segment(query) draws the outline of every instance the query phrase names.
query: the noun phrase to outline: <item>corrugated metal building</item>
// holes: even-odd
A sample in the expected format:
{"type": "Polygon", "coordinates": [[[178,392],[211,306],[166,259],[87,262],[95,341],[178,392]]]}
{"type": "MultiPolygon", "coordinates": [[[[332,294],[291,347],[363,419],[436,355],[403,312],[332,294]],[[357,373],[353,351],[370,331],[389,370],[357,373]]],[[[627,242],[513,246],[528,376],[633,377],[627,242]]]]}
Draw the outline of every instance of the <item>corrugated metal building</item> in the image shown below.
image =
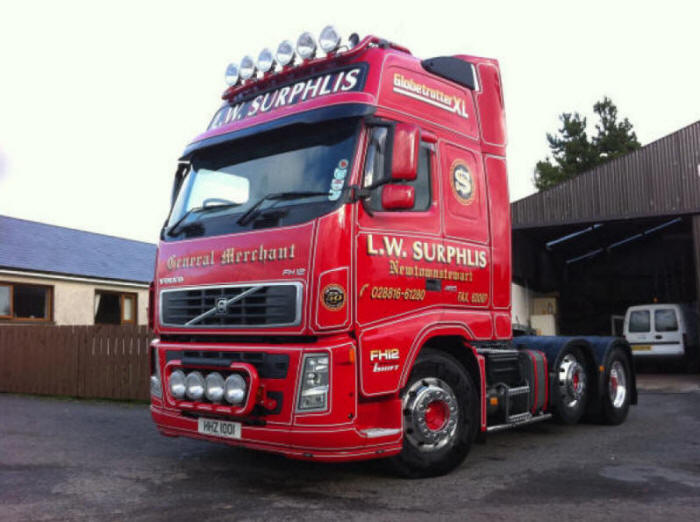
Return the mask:
{"type": "Polygon", "coordinates": [[[556,187],[512,203],[514,282],[533,295],[548,295],[556,298],[556,323],[560,334],[610,334],[613,319],[623,314],[628,306],[651,302],[697,302],[700,294],[700,121],[633,152],[594,169],[556,187]]]}

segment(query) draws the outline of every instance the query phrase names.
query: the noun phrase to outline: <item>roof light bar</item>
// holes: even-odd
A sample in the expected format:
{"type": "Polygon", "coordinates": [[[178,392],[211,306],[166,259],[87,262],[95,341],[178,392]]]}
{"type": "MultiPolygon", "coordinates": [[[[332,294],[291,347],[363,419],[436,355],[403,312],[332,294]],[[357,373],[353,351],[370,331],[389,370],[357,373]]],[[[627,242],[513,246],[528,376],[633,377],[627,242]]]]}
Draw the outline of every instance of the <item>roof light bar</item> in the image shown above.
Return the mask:
{"type": "Polygon", "coordinates": [[[275,70],[277,65],[283,68],[294,65],[297,55],[303,62],[315,58],[319,47],[328,57],[341,49],[350,50],[360,43],[358,33],[352,33],[343,47],[340,34],[333,25],[326,25],[321,32],[318,42],[310,32],[304,32],[300,35],[295,44],[289,40],[283,40],[279,45],[274,53],[270,48],[263,48],[255,61],[249,54],[245,56],[240,63],[230,63],[227,68],[225,74],[226,83],[231,87],[256,77],[258,71],[264,75],[275,70]]]}

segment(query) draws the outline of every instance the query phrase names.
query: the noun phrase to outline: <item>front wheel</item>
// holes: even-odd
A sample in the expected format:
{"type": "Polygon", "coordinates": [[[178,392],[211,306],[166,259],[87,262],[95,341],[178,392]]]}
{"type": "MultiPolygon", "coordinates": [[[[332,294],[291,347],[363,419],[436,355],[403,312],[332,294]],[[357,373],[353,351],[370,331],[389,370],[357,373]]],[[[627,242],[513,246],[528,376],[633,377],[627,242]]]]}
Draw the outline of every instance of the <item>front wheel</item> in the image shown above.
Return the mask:
{"type": "Polygon", "coordinates": [[[457,360],[448,354],[425,348],[420,354],[414,366],[407,384],[402,393],[402,402],[404,421],[404,439],[402,452],[392,459],[395,468],[403,476],[414,478],[442,475],[457,467],[467,456],[478,429],[478,396],[472,378],[457,360]]]}

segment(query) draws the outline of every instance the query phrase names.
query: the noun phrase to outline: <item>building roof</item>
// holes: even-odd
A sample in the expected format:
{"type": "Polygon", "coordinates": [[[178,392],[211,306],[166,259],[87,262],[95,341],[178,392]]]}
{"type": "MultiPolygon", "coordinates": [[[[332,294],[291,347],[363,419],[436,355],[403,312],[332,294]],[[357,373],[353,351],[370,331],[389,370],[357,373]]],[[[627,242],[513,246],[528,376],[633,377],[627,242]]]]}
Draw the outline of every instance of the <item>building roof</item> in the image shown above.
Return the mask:
{"type": "Polygon", "coordinates": [[[148,243],[25,220],[0,215],[0,268],[35,272],[50,273],[95,278],[144,283],[148,283],[153,279],[156,253],[156,245],[148,243]]]}
{"type": "Polygon", "coordinates": [[[671,216],[700,213],[700,120],[620,158],[611,161],[552,188],[511,203],[512,225],[514,230],[635,218],[671,216]]]}

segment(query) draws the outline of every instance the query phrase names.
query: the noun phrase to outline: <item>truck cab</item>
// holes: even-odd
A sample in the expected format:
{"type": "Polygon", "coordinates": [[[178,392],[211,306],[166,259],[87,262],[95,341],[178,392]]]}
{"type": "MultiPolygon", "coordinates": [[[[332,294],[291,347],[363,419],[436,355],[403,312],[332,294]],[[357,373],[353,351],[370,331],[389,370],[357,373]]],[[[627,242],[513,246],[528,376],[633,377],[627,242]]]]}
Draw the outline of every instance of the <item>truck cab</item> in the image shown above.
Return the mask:
{"type": "Polygon", "coordinates": [[[390,457],[401,472],[415,477],[443,473],[460,463],[479,434],[547,419],[553,411],[573,423],[589,410],[621,422],[635,396],[628,346],[621,340],[560,339],[550,344],[524,337],[512,344],[510,305],[511,263],[510,219],[505,156],[506,132],[500,73],[496,60],[461,55],[419,60],[403,47],[376,37],[352,38],[343,47],[331,26],[320,35],[326,56],[317,56],[314,38],[306,32],[297,43],[296,57],[290,42],[280,44],[276,68],[266,49],[256,64],[249,56],[226,70],[230,85],[207,130],[184,149],[175,178],[172,209],[161,234],[152,299],[152,416],[163,435],[195,437],[281,453],[290,457],[330,461],[390,457]]]}

